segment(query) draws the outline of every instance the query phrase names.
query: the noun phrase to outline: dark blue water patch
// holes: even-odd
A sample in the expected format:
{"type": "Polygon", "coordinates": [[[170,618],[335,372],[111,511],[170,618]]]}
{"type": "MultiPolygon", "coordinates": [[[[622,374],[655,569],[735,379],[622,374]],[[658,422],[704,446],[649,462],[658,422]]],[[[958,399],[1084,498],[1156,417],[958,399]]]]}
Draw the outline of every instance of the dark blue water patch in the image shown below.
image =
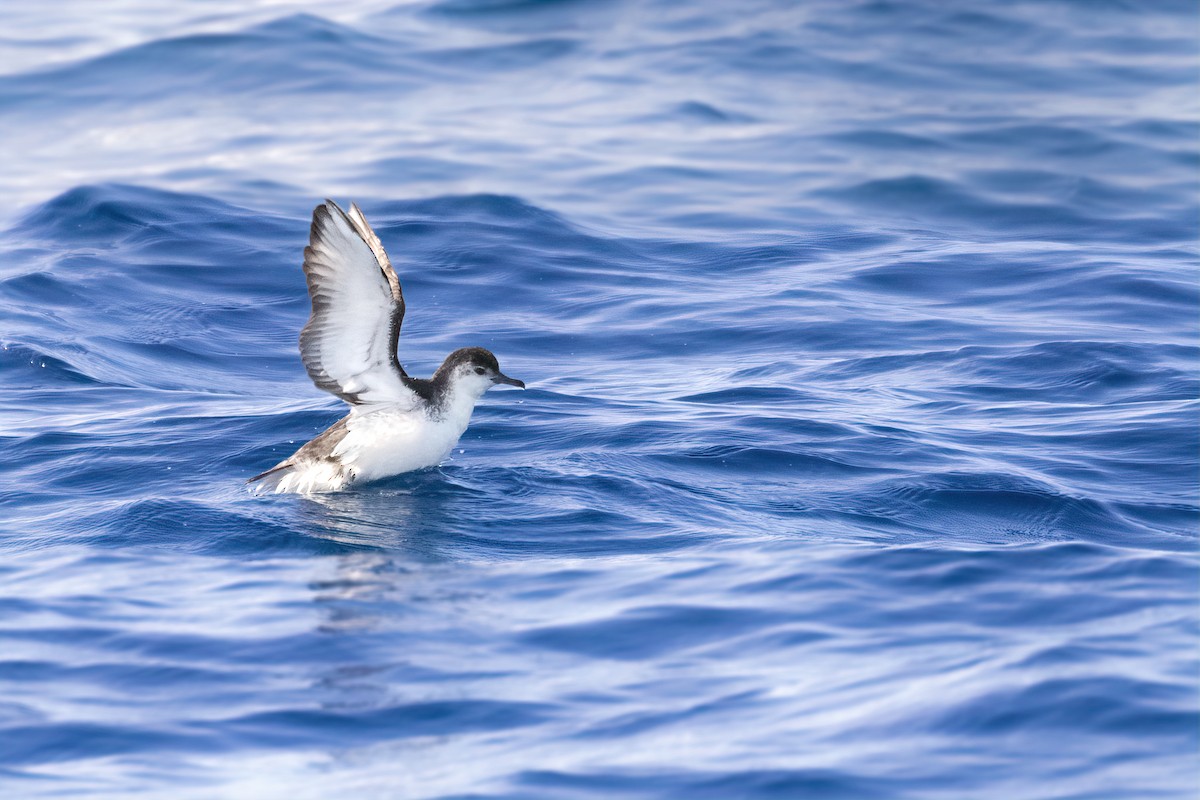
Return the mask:
{"type": "Polygon", "coordinates": [[[1200,299],[1184,275],[1160,274],[1151,279],[1133,259],[1121,262],[1109,260],[1064,265],[1062,255],[1050,252],[1017,256],[975,251],[965,251],[933,256],[924,260],[902,259],[883,264],[866,266],[847,276],[844,283],[885,296],[905,295],[921,306],[936,296],[937,307],[956,306],[1002,308],[1012,314],[1035,315],[1053,311],[1056,315],[1127,322],[1151,311],[1182,327],[1200,299]],[[1067,308],[1062,303],[1069,298],[1072,302],[1067,308]]]}
{"type": "MultiPolygon", "coordinates": [[[[121,691],[135,685],[149,686],[185,682],[199,690],[212,691],[233,686],[248,679],[248,674],[225,670],[217,670],[173,664],[92,663],[85,666],[70,666],[46,660],[40,661],[0,661],[0,682],[33,686],[40,684],[77,683],[83,682],[121,691]]],[[[102,599],[96,598],[96,605],[102,605],[102,599]]]]}
{"type": "Polygon", "coordinates": [[[240,552],[250,557],[265,557],[289,554],[327,554],[347,550],[347,544],[297,530],[275,521],[164,497],[144,500],[119,509],[105,509],[98,514],[82,517],[78,523],[80,529],[89,532],[83,540],[96,546],[119,548],[146,546],[231,556],[240,552]]]}
{"type": "MultiPolygon", "coordinates": [[[[606,495],[579,477],[563,475],[540,476],[531,470],[444,469],[383,481],[342,496],[298,501],[294,498],[271,499],[278,512],[286,515],[301,538],[293,543],[299,548],[304,538],[327,539],[332,547],[399,550],[422,559],[444,560],[451,553],[489,559],[533,558],[549,552],[565,557],[605,553],[643,554],[671,552],[692,545],[703,535],[683,531],[669,517],[653,509],[643,509],[634,502],[611,505],[611,511],[597,506],[606,495]],[[542,497],[530,497],[529,482],[538,479],[548,487],[542,497]],[[446,523],[457,516],[460,524],[446,523]]],[[[649,496],[654,488],[627,481],[622,483],[641,493],[649,496]]]]}
{"type": "Polygon", "coordinates": [[[889,155],[896,151],[918,151],[925,150],[934,151],[946,148],[946,143],[934,138],[924,137],[906,133],[876,128],[868,128],[827,134],[824,139],[838,146],[877,151],[889,155]]]}
{"type": "Polygon", "coordinates": [[[984,170],[968,175],[970,182],[997,197],[1034,199],[1050,197],[1095,214],[1126,215],[1131,207],[1170,206],[1184,197],[1178,186],[1163,185],[1148,187],[1087,176],[1069,175],[1043,171],[984,170]]]}
{"type": "MultiPolygon", "coordinates": [[[[561,236],[569,240],[580,241],[581,237],[572,230],[572,226],[558,214],[537,207],[518,197],[489,194],[442,197],[401,203],[394,201],[381,207],[382,213],[400,217],[407,223],[414,219],[432,220],[442,224],[451,224],[471,222],[479,224],[481,231],[512,240],[521,239],[513,224],[517,220],[534,223],[548,234],[561,236]]],[[[594,253],[588,246],[579,248],[594,253]]]]}
{"type": "Polygon", "coordinates": [[[1156,537],[1123,524],[1105,505],[1093,499],[1065,496],[1049,487],[1030,480],[997,473],[931,473],[916,482],[906,477],[877,481],[861,498],[845,497],[842,502],[847,510],[864,513],[930,533],[956,530],[966,541],[991,542],[1077,539],[1105,541],[1115,538],[1118,530],[1127,538],[1156,537]]]}
{"type": "MultiPolygon", "coordinates": [[[[1091,545],[1062,543],[948,553],[924,547],[901,547],[857,557],[855,563],[872,565],[878,588],[886,587],[899,598],[890,609],[879,609],[897,622],[933,626],[951,626],[961,621],[961,606],[941,601],[943,593],[958,595],[968,591],[976,600],[970,612],[980,624],[1010,630],[1034,624],[1043,631],[1067,630],[1079,624],[1118,619],[1138,608],[1185,607],[1190,601],[1187,591],[1173,591],[1158,597],[1145,597],[1137,591],[1143,575],[1160,575],[1176,586],[1175,578],[1196,574],[1196,564],[1178,555],[1141,558],[1136,565],[1124,565],[1118,551],[1091,545]],[[1010,578],[1014,573],[1029,577],[1027,607],[1021,616],[1007,612],[1010,578]],[[1087,602],[1065,603],[1066,595],[1079,593],[1087,602]]],[[[855,625],[862,624],[856,612],[831,610],[830,622],[855,625]]]]}
{"type": "Polygon", "coordinates": [[[185,751],[192,752],[220,752],[225,748],[206,736],[162,729],[150,729],[140,726],[122,726],[107,724],[57,724],[7,727],[3,732],[9,743],[4,749],[3,761],[11,767],[69,761],[81,758],[110,757],[133,753],[185,751]]]}
{"type": "Polygon", "coordinates": [[[660,728],[678,724],[687,724],[691,719],[708,714],[720,715],[722,712],[741,708],[758,698],[758,692],[743,692],[718,698],[711,701],[695,704],[685,708],[668,712],[637,713],[622,715],[614,719],[607,720],[581,733],[579,739],[606,739],[640,734],[660,728]]]}
{"type": "Polygon", "coordinates": [[[499,731],[539,724],[553,714],[554,708],[548,704],[462,700],[463,701],[417,702],[359,711],[313,710],[290,710],[262,712],[221,722],[213,727],[254,747],[290,747],[335,744],[339,747],[361,745],[404,738],[444,735],[448,733],[499,731]]]}
{"type": "Polygon", "coordinates": [[[1077,298],[1084,303],[1115,310],[1145,312],[1152,308],[1168,319],[1174,319],[1196,305],[1198,294],[1196,287],[1179,276],[1151,278],[1143,274],[1114,269],[1110,269],[1093,276],[1085,274],[1061,287],[1063,296],[1077,298]]]}
{"type": "Polygon", "coordinates": [[[661,798],[676,796],[681,790],[690,797],[715,798],[734,796],[751,799],[796,797],[859,798],[866,800],[899,796],[887,783],[825,769],[768,770],[713,774],[697,771],[679,772],[674,770],[657,773],[634,772],[630,774],[570,773],[542,771],[530,771],[519,775],[519,784],[524,792],[546,791],[552,793],[545,796],[594,797],[612,796],[613,792],[627,797],[661,798]]]}
{"type": "Polygon", "coordinates": [[[391,42],[317,16],[300,13],[232,33],[202,34],[156,40],[66,66],[0,78],[0,106],[9,111],[30,112],[59,108],[68,100],[74,108],[132,103],[170,103],[181,94],[212,98],[246,95],[279,94],[299,96],[365,86],[365,73],[374,72],[377,82],[373,88],[399,93],[416,86],[413,63],[403,66],[391,42]],[[305,58],[296,58],[297,48],[304,50],[305,58]]]}
{"type": "MultiPolygon", "coordinates": [[[[1194,163],[1195,153],[1174,145],[1162,146],[1150,139],[1123,135],[1098,126],[1083,127],[1064,120],[1056,123],[1003,123],[966,129],[955,134],[950,141],[964,149],[987,153],[1003,152],[1010,153],[1016,148],[1033,162],[1060,168],[1067,174],[1080,176],[1101,174],[1135,178],[1150,165],[1163,169],[1186,167],[1194,163]]],[[[1164,125],[1170,128],[1171,122],[1164,120],[1164,125]]]]}
{"type": "Polygon", "coordinates": [[[88,246],[107,252],[120,247],[124,259],[142,252],[153,265],[153,257],[169,253],[176,257],[191,255],[196,263],[212,266],[220,265],[217,256],[235,247],[245,252],[254,252],[255,243],[273,250],[306,229],[302,221],[289,222],[270,214],[266,215],[206,196],[120,184],[103,184],[77,187],[47,201],[18,221],[12,232],[43,245],[70,242],[69,252],[89,253],[88,246]]]}
{"type": "Polygon", "coordinates": [[[20,344],[0,344],[0,375],[10,376],[11,383],[20,385],[44,388],[63,384],[84,385],[99,383],[83,373],[68,361],[20,344]]]}
{"type": "Polygon", "coordinates": [[[526,631],[522,635],[522,640],[534,646],[585,654],[594,657],[621,660],[637,660],[670,654],[674,657],[684,657],[689,650],[715,640],[743,633],[777,620],[779,617],[761,612],[736,609],[683,606],[642,608],[608,620],[526,631]]]}
{"type": "Polygon", "coordinates": [[[949,383],[938,387],[939,394],[982,402],[994,401],[1051,402],[1131,402],[1187,400],[1194,396],[1195,382],[1190,371],[1190,362],[1199,352],[1192,348],[1107,342],[1068,341],[1042,343],[1026,348],[967,347],[954,350],[871,357],[867,359],[838,362],[821,370],[822,375],[833,380],[857,380],[912,370],[919,364],[937,364],[949,383]]]}
{"type": "Polygon", "coordinates": [[[733,471],[743,475],[758,473],[773,480],[803,480],[826,475],[861,475],[888,471],[850,464],[813,454],[777,449],[742,447],[736,445],[722,444],[702,447],[668,456],[661,456],[655,460],[682,470],[706,470],[726,473],[733,471]]]}
{"type": "MultiPolygon", "coordinates": [[[[228,386],[228,380],[217,377],[231,355],[239,356],[255,348],[234,342],[235,332],[245,329],[248,310],[278,304],[300,318],[308,302],[296,292],[280,292],[267,277],[276,258],[264,250],[285,233],[267,220],[251,217],[247,212],[203,198],[124,187],[105,187],[77,189],[51,201],[17,225],[18,235],[47,243],[66,238],[97,248],[36,259],[32,271],[10,275],[0,285],[1,293],[32,308],[53,309],[10,330],[9,335],[27,347],[45,347],[38,340],[73,339],[85,362],[71,365],[97,382],[132,386],[132,376],[143,376],[149,385],[228,386]],[[174,282],[187,282],[189,302],[181,303],[174,282]],[[252,292],[235,301],[228,290],[235,283],[252,292]],[[176,364],[172,377],[164,379],[160,365],[165,360],[176,364]],[[119,247],[126,255],[120,264],[104,254],[119,247]],[[257,261],[263,268],[246,270],[257,261]],[[249,288],[259,282],[261,293],[249,288]]],[[[298,223],[290,233],[297,235],[302,228],[298,223]]]]}
{"type": "Polygon", "coordinates": [[[1101,677],[1087,679],[1048,680],[1027,688],[1002,691],[982,697],[954,712],[936,724],[937,729],[948,734],[962,736],[994,735],[998,733],[1016,734],[1041,729],[1055,730],[1072,729],[1083,719],[1093,731],[1109,731],[1125,735],[1144,734],[1177,737],[1183,744],[1194,747],[1200,743],[1200,713],[1176,710],[1189,701],[1187,688],[1156,683],[1101,677]]]}
{"type": "Polygon", "coordinates": [[[791,388],[763,386],[740,386],[735,389],[725,389],[677,398],[681,402],[709,404],[722,407],[735,406],[776,406],[793,407],[799,399],[805,397],[804,393],[791,388]]]}
{"type": "MultiPolygon", "coordinates": [[[[277,659],[285,659],[291,664],[318,667],[338,664],[350,657],[366,657],[374,643],[367,638],[357,641],[353,653],[336,653],[324,648],[321,631],[302,631],[294,634],[270,637],[236,637],[199,635],[186,631],[126,630],[119,627],[119,617],[104,625],[93,623],[75,625],[70,627],[52,626],[7,631],[6,635],[15,642],[55,645],[70,637],[78,647],[96,648],[126,658],[151,662],[160,661],[206,662],[213,653],[220,652],[223,668],[233,668],[241,672],[244,680],[251,680],[246,670],[252,668],[259,669],[277,659]]],[[[225,586],[216,591],[234,594],[237,587],[225,586]]],[[[214,687],[219,698],[227,689],[223,684],[214,687]]],[[[94,685],[104,685],[101,680],[94,685]]]]}
{"type": "MultiPolygon", "coordinates": [[[[392,179],[399,183],[403,181],[425,181],[459,179],[466,178],[478,171],[479,166],[468,161],[453,161],[429,157],[417,158],[410,156],[394,156],[375,160],[363,170],[362,177],[374,179],[392,179]]],[[[406,223],[404,233],[410,235],[416,233],[416,225],[406,223]]]]}
{"type": "MultiPolygon", "coordinates": [[[[431,20],[504,33],[544,33],[589,32],[618,22],[622,2],[587,2],[583,0],[443,0],[422,5],[417,12],[431,20]]],[[[411,11],[398,7],[385,12],[383,16],[407,16],[411,11]]]]}
{"type": "MultiPolygon", "coordinates": [[[[1115,502],[1110,505],[1111,510],[1132,525],[1142,528],[1175,534],[1179,537],[1178,546],[1185,549],[1192,547],[1191,533],[1200,525],[1200,510],[1196,505],[1185,502],[1139,502],[1115,502]]],[[[1189,479],[1184,471],[1173,466],[1168,471],[1185,480],[1189,479]]]]}
{"type": "Polygon", "coordinates": [[[989,302],[994,302],[996,294],[1028,297],[1029,291],[1049,279],[1062,279],[1057,271],[1048,263],[1019,263],[988,253],[964,253],[942,256],[919,262],[907,260],[863,268],[844,280],[867,289],[877,290],[886,295],[909,294],[919,298],[937,297],[941,304],[949,301],[970,302],[981,295],[989,302]]]}
{"type": "Polygon", "coordinates": [[[952,221],[955,225],[1006,237],[1039,239],[1051,241],[1122,241],[1131,237],[1147,243],[1187,242],[1194,235],[1195,223],[1190,209],[1167,218],[1110,206],[1107,214],[1100,214],[1104,209],[1088,208],[1082,204],[1069,206],[1043,201],[1017,202],[985,197],[961,184],[923,175],[911,175],[906,177],[874,180],[855,186],[826,192],[830,198],[894,218],[925,222],[932,218],[952,221]]]}
{"type": "Polygon", "coordinates": [[[693,100],[683,102],[673,107],[667,114],[683,122],[689,122],[707,124],[738,123],[751,122],[756,121],[751,116],[733,111],[725,110],[708,103],[693,100]]]}

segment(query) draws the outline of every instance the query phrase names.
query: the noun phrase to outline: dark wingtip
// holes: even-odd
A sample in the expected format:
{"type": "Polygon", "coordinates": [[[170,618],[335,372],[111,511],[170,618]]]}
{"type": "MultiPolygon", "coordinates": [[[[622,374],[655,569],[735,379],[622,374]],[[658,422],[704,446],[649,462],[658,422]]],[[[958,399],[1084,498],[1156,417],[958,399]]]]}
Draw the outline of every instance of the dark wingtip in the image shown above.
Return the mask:
{"type": "Polygon", "coordinates": [[[327,213],[333,213],[334,211],[349,223],[349,218],[346,212],[332,199],[326,198],[322,206],[318,206],[318,208],[325,208],[327,213]]]}

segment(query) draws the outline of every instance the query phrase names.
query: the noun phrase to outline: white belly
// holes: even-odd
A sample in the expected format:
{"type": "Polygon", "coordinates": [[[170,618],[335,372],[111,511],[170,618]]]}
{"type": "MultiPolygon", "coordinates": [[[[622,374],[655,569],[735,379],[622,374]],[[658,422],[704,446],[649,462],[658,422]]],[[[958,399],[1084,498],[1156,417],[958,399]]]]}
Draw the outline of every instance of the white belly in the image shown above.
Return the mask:
{"type": "Polygon", "coordinates": [[[447,457],[465,429],[465,424],[460,427],[452,420],[432,420],[422,413],[399,412],[383,409],[353,416],[349,421],[347,434],[334,450],[334,454],[353,476],[353,482],[374,480],[422,468],[436,466],[447,457]]]}

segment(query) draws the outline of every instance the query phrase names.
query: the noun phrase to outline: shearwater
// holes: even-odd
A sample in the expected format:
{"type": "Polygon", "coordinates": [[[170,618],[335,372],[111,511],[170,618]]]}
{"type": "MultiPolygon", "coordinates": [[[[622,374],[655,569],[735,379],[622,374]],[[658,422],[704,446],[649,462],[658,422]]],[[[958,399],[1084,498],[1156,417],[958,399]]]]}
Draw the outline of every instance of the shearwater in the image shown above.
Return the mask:
{"type": "Polygon", "coordinates": [[[350,413],[274,467],[248,480],[259,492],[314,493],[337,491],[350,485],[436,465],[444,460],[465,430],[477,400],[493,385],[506,384],[524,388],[523,382],[501,374],[496,356],[481,347],[467,347],[452,352],[429,380],[409,376],[398,361],[397,346],[406,306],[400,283],[381,242],[357,205],[351,204],[349,214],[330,199],[315,208],[303,265],[312,304],[311,316],[300,333],[300,353],[307,372],[317,387],[330,392],[350,404],[350,413]]]}

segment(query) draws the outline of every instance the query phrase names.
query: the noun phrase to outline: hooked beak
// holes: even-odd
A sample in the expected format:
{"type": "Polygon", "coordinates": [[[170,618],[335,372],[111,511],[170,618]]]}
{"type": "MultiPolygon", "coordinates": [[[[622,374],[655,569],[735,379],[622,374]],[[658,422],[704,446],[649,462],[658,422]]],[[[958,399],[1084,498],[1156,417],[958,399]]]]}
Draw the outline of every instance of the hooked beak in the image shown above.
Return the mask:
{"type": "Polygon", "coordinates": [[[497,373],[492,379],[492,384],[505,384],[515,386],[524,390],[525,385],[522,381],[506,376],[501,373],[497,373]]]}

